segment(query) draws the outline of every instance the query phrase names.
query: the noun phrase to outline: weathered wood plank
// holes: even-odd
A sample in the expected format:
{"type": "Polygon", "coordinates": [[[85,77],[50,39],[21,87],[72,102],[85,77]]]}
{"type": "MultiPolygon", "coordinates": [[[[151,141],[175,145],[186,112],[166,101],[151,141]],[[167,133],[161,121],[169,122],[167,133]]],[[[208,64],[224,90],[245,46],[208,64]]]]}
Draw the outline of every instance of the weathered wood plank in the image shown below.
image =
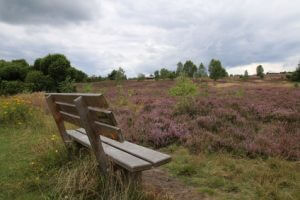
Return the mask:
{"type": "Polygon", "coordinates": [[[89,140],[91,148],[94,153],[96,157],[97,162],[98,162],[100,167],[100,171],[104,174],[106,174],[108,169],[107,161],[105,153],[103,149],[102,143],[99,139],[99,135],[95,134],[94,124],[90,123],[91,122],[91,118],[89,114],[85,100],[80,96],[74,100],[74,102],[80,116],[82,127],[86,130],[87,136],[89,140]]]}
{"type": "Polygon", "coordinates": [[[78,115],[74,115],[63,111],[59,111],[60,114],[63,120],[76,125],[77,126],[82,127],[81,125],[81,121],[79,116],[78,115]]]}
{"type": "Polygon", "coordinates": [[[106,100],[102,94],[96,94],[78,93],[48,93],[45,95],[47,95],[51,94],[54,98],[55,101],[67,103],[74,104],[73,100],[74,101],[77,98],[81,96],[85,99],[87,106],[97,107],[104,108],[108,108],[108,104],[106,100]]]}
{"type": "Polygon", "coordinates": [[[49,95],[50,96],[46,96],[46,101],[49,109],[52,114],[53,117],[56,123],[60,134],[65,145],[67,145],[67,143],[71,141],[69,136],[67,135],[66,131],[61,114],[59,112],[55,103],[54,104],[54,100],[53,96],[49,95]]]}
{"type": "Polygon", "coordinates": [[[56,104],[59,111],[63,111],[74,115],[79,115],[77,110],[75,106],[75,104],[73,104],[62,102],[56,101],[55,104],[56,104]]]}
{"type": "Polygon", "coordinates": [[[95,130],[97,134],[98,135],[102,135],[114,139],[112,140],[117,140],[121,142],[125,141],[124,140],[123,135],[122,137],[121,129],[115,126],[113,126],[106,124],[100,122],[94,121],[95,126],[95,130]]]}
{"type": "MultiPolygon", "coordinates": [[[[102,142],[119,149],[130,154],[140,158],[151,163],[152,165],[157,166],[167,163],[171,161],[171,156],[151,149],[150,148],[146,148],[144,147],[127,141],[121,142],[116,141],[106,137],[101,136],[101,140],[102,142]]],[[[81,128],[76,130],[82,133],[85,134],[85,130],[81,128]]]]}
{"type": "Polygon", "coordinates": [[[96,121],[108,124],[108,125],[117,126],[117,122],[112,112],[113,111],[111,111],[104,109],[93,107],[88,107],[89,110],[92,118],[93,118],[94,121],[96,121]]]}
{"type": "MultiPolygon", "coordinates": [[[[131,172],[141,171],[145,170],[150,169],[152,165],[148,162],[134,156],[116,148],[104,143],[102,143],[103,149],[106,155],[114,162],[120,166],[131,172]]],[[[89,140],[87,136],[77,131],[73,130],[68,130],[67,133],[76,141],[89,148],[91,147],[90,141],[89,140]]]]}

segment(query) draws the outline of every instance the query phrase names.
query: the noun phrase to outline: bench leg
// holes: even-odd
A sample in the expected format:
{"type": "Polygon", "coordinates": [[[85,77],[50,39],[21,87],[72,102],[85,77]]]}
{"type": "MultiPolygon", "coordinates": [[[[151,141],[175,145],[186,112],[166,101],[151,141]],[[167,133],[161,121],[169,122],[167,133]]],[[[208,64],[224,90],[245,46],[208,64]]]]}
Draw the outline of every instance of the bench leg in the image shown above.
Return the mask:
{"type": "Polygon", "coordinates": [[[142,181],[142,172],[131,172],[124,170],[124,174],[125,182],[129,183],[127,184],[132,184],[133,186],[137,186],[141,185],[142,181]]]}
{"type": "Polygon", "coordinates": [[[113,165],[112,170],[113,173],[118,174],[119,174],[118,176],[123,180],[121,181],[127,184],[135,185],[136,186],[141,185],[142,179],[142,172],[131,172],[127,170],[116,165],[113,165]],[[120,173],[117,173],[118,172],[120,173]]]}

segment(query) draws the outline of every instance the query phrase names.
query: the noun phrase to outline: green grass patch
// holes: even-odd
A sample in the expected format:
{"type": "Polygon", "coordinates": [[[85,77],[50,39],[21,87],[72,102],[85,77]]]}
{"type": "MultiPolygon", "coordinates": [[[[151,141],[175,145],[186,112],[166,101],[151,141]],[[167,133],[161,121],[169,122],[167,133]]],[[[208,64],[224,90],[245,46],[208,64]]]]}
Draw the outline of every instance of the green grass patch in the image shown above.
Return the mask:
{"type": "Polygon", "coordinates": [[[265,160],[261,159],[255,159],[239,158],[227,153],[191,155],[188,150],[182,147],[172,146],[166,149],[167,152],[172,153],[173,161],[164,167],[172,174],[172,175],[178,177],[187,184],[196,187],[198,191],[216,199],[300,199],[300,180],[299,163],[287,161],[277,158],[270,158],[265,160]]]}

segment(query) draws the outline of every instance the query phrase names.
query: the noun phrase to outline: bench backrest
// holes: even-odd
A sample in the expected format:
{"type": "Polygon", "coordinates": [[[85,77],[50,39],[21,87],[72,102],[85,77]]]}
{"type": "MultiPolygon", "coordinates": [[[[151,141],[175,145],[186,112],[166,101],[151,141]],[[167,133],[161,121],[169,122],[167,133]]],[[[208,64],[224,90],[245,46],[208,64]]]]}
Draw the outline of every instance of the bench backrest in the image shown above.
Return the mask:
{"type": "MultiPolygon", "coordinates": [[[[112,111],[107,110],[108,104],[106,100],[102,94],[73,93],[47,93],[46,97],[49,108],[51,110],[55,120],[58,124],[58,129],[61,125],[63,121],[68,122],[77,126],[81,127],[86,128],[79,111],[80,108],[76,104],[76,99],[80,98],[83,104],[82,110],[86,112],[87,115],[85,120],[88,124],[93,130],[94,134],[98,135],[102,135],[118,141],[123,141],[123,137],[121,131],[121,129],[117,127],[117,122],[112,111]]],[[[64,129],[64,127],[61,128],[64,129]]]]}

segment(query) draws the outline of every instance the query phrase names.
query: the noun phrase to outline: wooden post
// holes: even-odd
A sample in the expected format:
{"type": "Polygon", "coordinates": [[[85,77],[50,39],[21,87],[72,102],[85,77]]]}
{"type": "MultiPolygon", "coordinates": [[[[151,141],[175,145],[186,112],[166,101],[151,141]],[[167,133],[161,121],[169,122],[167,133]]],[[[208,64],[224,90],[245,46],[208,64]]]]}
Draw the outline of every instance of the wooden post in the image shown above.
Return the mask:
{"type": "Polygon", "coordinates": [[[85,130],[89,139],[91,146],[92,151],[95,153],[96,159],[99,164],[100,168],[100,170],[103,174],[107,174],[107,169],[108,171],[107,164],[107,159],[101,143],[99,135],[95,134],[96,132],[92,122],[94,122],[89,114],[89,111],[87,106],[82,96],[80,96],[74,100],[74,104],[75,104],[81,119],[82,126],[85,130]]]}
{"type": "Polygon", "coordinates": [[[51,112],[59,130],[60,136],[61,134],[62,139],[68,149],[70,145],[69,145],[72,141],[72,139],[67,135],[63,120],[62,119],[61,115],[58,111],[56,104],[55,104],[53,96],[49,95],[46,99],[48,106],[48,107],[51,112]]]}

